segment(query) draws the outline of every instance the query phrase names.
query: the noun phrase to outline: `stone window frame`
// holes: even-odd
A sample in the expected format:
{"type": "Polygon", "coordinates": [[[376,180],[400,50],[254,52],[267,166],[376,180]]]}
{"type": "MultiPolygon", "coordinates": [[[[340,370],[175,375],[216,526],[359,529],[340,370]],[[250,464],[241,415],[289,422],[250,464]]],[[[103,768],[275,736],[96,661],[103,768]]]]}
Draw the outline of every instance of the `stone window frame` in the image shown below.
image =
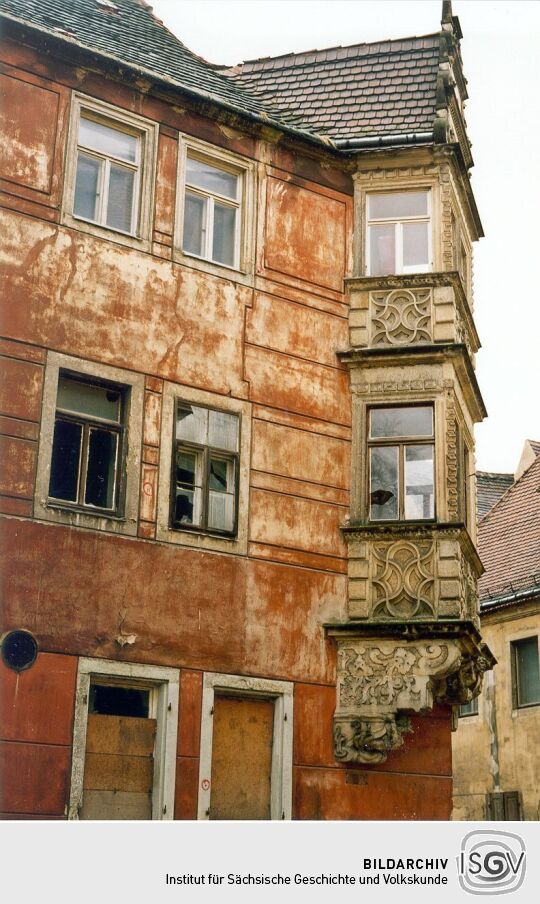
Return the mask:
{"type": "Polygon", "coordinates": [[[252,406],[250,402],[171,382],[165,380],[163,390],[160,453],[159,467],[160,477],[158,490],[156,539],[179,545],[247,556],[248,546],[249,492],[251,449],[251,436],[252,406]],[[236,414],[240,417],[240,435],[238,459],[238,472],[237,531],[233,537],[200,530],[192,526],[185,530],[171,527],[172,458],[175,439],[175,410],[178,400],[204,407],[236,414]]]}
{"type": "Polygon", "coordinates": [[[293,702],[294,686],[293,682],[270,679],[206,672],[203,678],[203,689],[201,715],[201,728],[197,819],[208,820],[209,816],[211,789],[213,727],[214,700],[216,691],[245,698],[274,698],[274,728],[271,775],[271,820],[290,820],[292,816],[293,729],[293,702]]]}
{"type": "Polygon", "coordinates": [[[250,284],[255,269],[256,199],[256,181],[257,169],[255,161],[180,132],[178,158],[175,226],[173,242],[173,260],[186,266],[226,278],[244,284],[250,284]],[[186,161],[190,152],[196,157],[206,160],[213,166],[237,173],[242,177],[242,182],[237,266],[230,266],[188,253],[183,250],[183,235],[184,207],[186,184],[186,161]]]}
{"type": "MultiPolygon", "coordinates": [[[[430,273],[442,270],[442,206],[439,176],[434,167],[421,167],[414,169],[409,168],[385,170],[381,169],[358,171],[354,176],[354,236],[353,259],[354,263],[353,274],[359,277],[365,277],[368,273],[367,246],[367,196],[371,194],[388,194],[409,191],[430,191],[431,248],[432,264],[430,273]]],[[[398,277],[403,274],[388,274],[398,277]]]]}
{"type": "Polygon", "coordinates": [[[85,360],[49,350],[47,357],[43,389],[41,422],[34,503],[34,517],[48,521],[135,536],[137,532],[144,401],[144,376],[123,369],[85,360]],[[57,396],[58,378],[61,371],[77,377],[92,378],[114,384],[127,391],[125,401],[123,473],[120,478],[122,483],[121,496],[123,501],[122,512],[116,513],[82,511],[60,501],[49,502],[50,472],[57,396]]]}
{"type": "Polygon", "coordinates": [[[73,92],[69,122],[61,219],[62,223],[75,229],[84,232],[144,251],[151,251],[152,228],[156,172],[159,125],[141,116],[79,92],[73,92]],[[89,222],[74,215],[73,210],[77,162],[79,120],[83,111],[87,111],[97,120],[104,120],[114,128],[115,123],[129,131],[139,133],[142,143],[138,190],[139,195],[136,234],[130,234],[106,225],[89,222]]]}
{"type": "Polygon", "coordinates": [[[151,689],[151,715],[157,719],[157,731],[154,756],[154,770],[152,800],[152,820],[174,820],[176,770],[176,757],[179,705],[180,670],[167,667],[109,660],[81,657],[78,662],[76,697],[74,718],[72,762],[68,819],[77,821],[82,802],[90,684],[93,679],[106,682],[109,678],[114,683],[124,678],[127,683],[151,689]]]}
{"type": "Polygon", "coordinates": [[[519,699],[519,681],[517,655],[517,647],[524,642],[530,641],[536,639],[537,647],[537,654],[540,665],[540,635],[537,633],[531,633],[531,628],[526,632],[521,633],[517,636],[513,636],[509,638],[509,645],[511,680],[511,697],[512,715],[534,709],[536,707],[540,706],[540,699],[529,703],[521,703],[519,699]]]}

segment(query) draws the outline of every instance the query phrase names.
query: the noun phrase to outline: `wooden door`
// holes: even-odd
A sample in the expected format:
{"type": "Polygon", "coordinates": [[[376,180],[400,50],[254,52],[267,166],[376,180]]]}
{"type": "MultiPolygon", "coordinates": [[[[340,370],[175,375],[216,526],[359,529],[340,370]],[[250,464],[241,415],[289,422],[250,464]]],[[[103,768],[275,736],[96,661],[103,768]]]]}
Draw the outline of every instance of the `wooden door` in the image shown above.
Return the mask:
{"type": "Polygon", "coordinates": [[[274,716],[274,700],[251,697],[216,695],[214,703],[210,810],[210,819],[231,819],[259,820],[271,818],[271,777],[274,716]]]}
{"type": "Polygon", "coordinates": [[[153,757],[157,723],[155,719],[112,715],[90,714],[88,718],[82,806],[79,815],[79,819],[94,820],[148,820],[152,818],[152,794],[154,761],[153,757]]]}

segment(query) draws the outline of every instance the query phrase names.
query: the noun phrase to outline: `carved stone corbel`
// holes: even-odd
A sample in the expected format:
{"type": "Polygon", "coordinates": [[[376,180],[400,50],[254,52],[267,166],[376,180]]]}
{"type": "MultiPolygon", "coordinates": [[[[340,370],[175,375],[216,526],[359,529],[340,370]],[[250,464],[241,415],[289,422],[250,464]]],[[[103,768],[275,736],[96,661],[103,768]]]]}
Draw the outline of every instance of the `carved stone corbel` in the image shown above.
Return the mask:
{"type": "Polygon", "coordinates": [[[492,660],[479,646],[467,649],[462,638],[400,640],[347,636],[337,638],[338,648],[337,703],[334,719],[334,750],[337,761],[374,764],[384,762],[389,751],[399,748],[404,743],[403,735],[412,729],[407,713],[430,710],[435,703],[454,705],[468,702],[480,693],[483,673],[492,666],[492,660]]]}

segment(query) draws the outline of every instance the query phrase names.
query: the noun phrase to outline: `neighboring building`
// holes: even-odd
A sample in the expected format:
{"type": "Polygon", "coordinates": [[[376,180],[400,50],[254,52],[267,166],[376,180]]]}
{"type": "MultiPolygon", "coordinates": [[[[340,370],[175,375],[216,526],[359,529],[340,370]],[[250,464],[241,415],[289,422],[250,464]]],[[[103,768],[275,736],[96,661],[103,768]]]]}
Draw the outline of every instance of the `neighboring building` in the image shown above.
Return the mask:
{"type": "Polygon", "coordinates": [[[142,0],[0,0],[3,31],[2,166],[4,317],[2,419],[3,603],[2,688],[3,815],[10,817],[98,818],[448,819],[452,807],[451,712],[474,698],[493,659],[479,637],[473,425],[486,415],[473,370],[479,342],[472,318],[472,245],[483,234],[468,176],[472,161],[463,112],[467,92],[461,64],[459,23],[446,1],[440,33],[257,61],[224,72],[195,56],[159,22],[142,0]]]}
{"type": "MultiPolygon", "coordinates": [[[[454,766],[454,819],[540,820],[540,687],[539,664],[540,602],[540,444],[527,441],[514,482],[479,522],[479,551],[486,570],[480,582],[481,618],[483,635],[497,659],[497,664],[487,677],[484,691],[475,701],[462,708],[458,731],[453,740],[454,766]]],[[[478,490],[479,512],[482,503],[480,481],[478,490]]]]}

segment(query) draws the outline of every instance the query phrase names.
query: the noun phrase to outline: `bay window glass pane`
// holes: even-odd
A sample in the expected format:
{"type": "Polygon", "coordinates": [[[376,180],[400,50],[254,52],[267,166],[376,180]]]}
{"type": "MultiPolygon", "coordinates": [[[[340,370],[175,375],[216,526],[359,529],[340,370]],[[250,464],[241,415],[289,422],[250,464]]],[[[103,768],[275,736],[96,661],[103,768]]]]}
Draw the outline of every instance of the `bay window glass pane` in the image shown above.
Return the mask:
{"type": "Polygon", "coordinates": [[[236,225],[236,217],[237,213],[236,209],[229,206],[223,205],[216,201],[214,205],[213,234],[213,252],[212,256],[213,260],[232,266],[234,265],[235,251],[236,225]]]}
{"type": "Polygon", "coordinates": [[[396,228],[394,224],[370,225],[370,275],[374,276],[395,273],[396,269],[395,258],[395,232],[396,228]]]}
{"type": "Polygon", "coordinates": [[[132,217],[134,184],[135,174],[133,170],[111,164],[110,169],[107,208],[107,217],[106,222],[108,226],[128,232],[132,232],[132,217]]]}
{"type": "Polygon", "coordinates": [[[381,219],[386,218],[398,220],[405,217],[424,216],[428,214],[428,192],[398,192],[383,194],[374,194],[369,196],[369,219],[381,219]]]}
{"type": "Polygon", "coordinates": [[[96,159],[83,154],[78,153],[74,201],[74,215],[91,220],[96,220],[98,215],[97,211],[100,176],[101,162],[96,159]]]}
{"type": "Polygon", "coordinates": [[[378,447],[370,449],[370,516],[372,520],[398,519],[398,465],[399,451],[398,447],[378,447]]]}
{"type": "Polygon", "coordinates": [[[57,418],[55,423],[51,463],[51,470],[49,490],[49,497],[70,502],[77,502],[79,473],[79,465],[82,440],[82,429],[81,425],[62,420],[57,418]]]}
{"type": "Polygon", "coordinates": [[[117,389],[84,383],[61,375],[58,383],[57,408],[79,414],[83,414],[116,422],[120,422],[121,410],[121,393],[117,389]]]}
{"type": "Polygon", "coordinates": [[[204,256],[206,251],[206,239],[207,209],[208,203],[207,199],[186,191],[185,197],[183,235],[183,250],[188,253],[194,254],[200,256],[204,256]]]}
{"type": "Polygon", "coordinates": [[[209,410],[209,445],[216,448],[234,452],[238,451],[239,417],[235,415],[220,411],[209,410]]]}
{"type": "Polygon", "coordinates": [[[84,502],[89,505],[110,509],[114,508],[114,494],[118,439],[118,435],[108,430],[90,428],[89,434],[86,484],[84,502]]]}
{"type": "Polygon", "coordinates": [[[177,416],[176,435],[177,439],[202,445],[207,444],[208,422],[208,409],[194,406],[184,405],[179,405],[177,409],[177,416]]]}
{"type": "Polygon", "coordinates": [[[537,636],[515,643],[518,689],[518,704],[522,706],[540,703],[540,684],[538,642],[537,636]]]}
{"type": "Polygon", "coordinates": [[[194,158],[188,157],[186,167],[186,182],[191,185],[198,187],[212,193],[218,194],[231,199],[236,200],[238,196],[238,188],[239,176],[224,170],[220,169],[206,162],[194,158]]]}
{"type": "Polygon", "coordinates": [[[423,266],[429,264],[428,231],[428,223],[404,223],[402,227],[403,231],[403,262],[404,266],[412,266],[416,265],[423,266]]]}
{"type": "Polygon", "coordinates": [[[104,154],[118,157],[130,162],[136,163],[138,138],[130,134],[81,116],[79,130],[79,144],[98,151],[104,154]]]}
{"type": "Polygon", "coordinates": [[[429,519],[434,517],[434,485],[433,446],[429,445],[405,446],[405,519],[429,519]]]}
{"type": "Polygon", "coordinates": [[[433,436],[433,410],[431,406],[410,407],[386,408],[372,409],[370,413],[370,437],[376,438],[419,436],[433,436]]]}
{"type": "Polygon", "coordinates": [[[200,482],[201,462],[199,454],[185,450],[178,450],[176,458],[176,487],[174,519],[176,523],[187,524],[200,524],[201,514],[201,491],[200,482]]]}

